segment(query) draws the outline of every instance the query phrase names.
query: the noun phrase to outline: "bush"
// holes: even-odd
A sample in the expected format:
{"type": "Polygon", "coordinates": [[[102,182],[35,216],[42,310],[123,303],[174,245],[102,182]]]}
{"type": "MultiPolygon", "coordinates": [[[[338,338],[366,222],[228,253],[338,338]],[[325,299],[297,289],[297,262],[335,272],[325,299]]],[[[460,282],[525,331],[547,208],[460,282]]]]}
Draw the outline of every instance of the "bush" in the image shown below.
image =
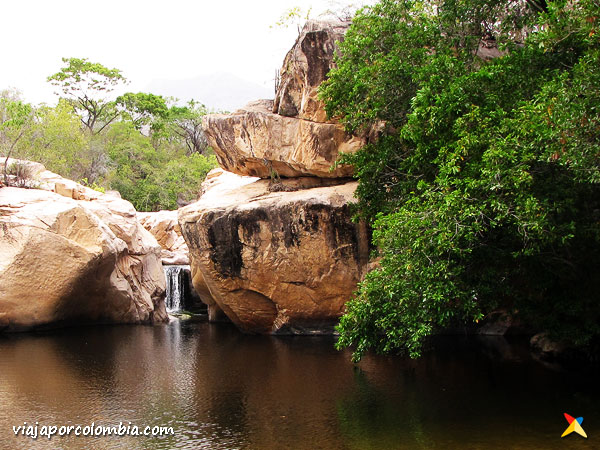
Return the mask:
{"type": "Polygon", "coordinates": [[[382,120],[387,126],[383,138],[342,160],[356,165],[360,214],[374,227],[373,239],[381,257],[381,267],[366,276],[340,323],[338,347],[355,345],[357,360],[369,347],[381,352],[402,351],[418,356],[424,337],[448,325],[475,321],[501,305],[557,338],[584,347],[600,335],[600,302],[596,301],[600,286],[600,231],[600,56],[597,7],[595,1],[549,2],[545,12],[538,14],[519,1],[497,2],[481,0],[439,1],[437,10],[427,10],[422,2],[385,0],[359,14],[343,42],[337,64],[321,91],[329,112],[343,119],[349,130],[366,129],[382,120]],[[506,53],[488,62],[474,56],[483,37],[492,42],[507,42],[506,53]],[[510,39],[525,34],[532,29],[522,45],[510,44],[510,39]]]}

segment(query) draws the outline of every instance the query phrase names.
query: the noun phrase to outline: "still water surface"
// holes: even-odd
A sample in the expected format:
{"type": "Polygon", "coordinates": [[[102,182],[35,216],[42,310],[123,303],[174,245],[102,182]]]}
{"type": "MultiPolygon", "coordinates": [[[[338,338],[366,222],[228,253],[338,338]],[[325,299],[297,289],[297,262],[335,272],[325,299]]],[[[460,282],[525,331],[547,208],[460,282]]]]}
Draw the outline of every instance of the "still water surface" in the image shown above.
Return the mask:
{"type": "Polygon", "coordinates": [[[421,360],[414,361],[396,357],[366,357],[357,367],[350,362],[348,352],[335,352],[332,338],[312,337],[281,338],[243,335],[228,325],[174,323],[164,326],[96,327],[0,337],[0,449],[250,449],[255,450],[308,449],[600,449],[600,384],[594,375],[552,370],[531,359],[526,345],[498,339],[441,338],[421,360]],[[139,426],[174,426],[175,435],[161,438],[133,437],[55,437],[51,439],[14,436],[12,426],[25,422],[49,425],[115,425],[121,421],[139,426]],[[562,413],[585,417],[582,426],[590,438],[586,440],[574,434],[562,440],[560,436],[567,425],[562,413]]]}

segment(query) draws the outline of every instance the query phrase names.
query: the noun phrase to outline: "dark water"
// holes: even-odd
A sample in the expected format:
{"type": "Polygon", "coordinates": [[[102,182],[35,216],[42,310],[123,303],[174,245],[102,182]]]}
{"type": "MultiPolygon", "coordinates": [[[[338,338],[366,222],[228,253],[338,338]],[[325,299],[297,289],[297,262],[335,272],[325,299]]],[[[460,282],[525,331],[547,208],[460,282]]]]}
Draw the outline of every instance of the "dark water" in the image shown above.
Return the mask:
{"type": "Polygon", "coordinates": [[[0,338],[0,449],[60,448],[133,449],[390,449],[600,449],[600,380],[589,374],[549,370],[531,358],[525,345],[510,345],[502,339],[475,340],[444,338],[421,360],[413,361],[395,357],[366,357],[357,368],[349,362],[349,353],[333,351],[331,338],[280,338],[242,335],[228,325],[176,324],[165,326],[99,327],[58,331],[41,335],[16,335],[0,338]],[[13,435],[12,426],[25,422],[42,425],[119,424],[174,426],[175,435],[159,438],[129,436],[32,438],[13,435]],[[567,425],[562,413],[585,417],[582,426],[590,437],[586,440],[576,435],[559,438],[567,425]]]}

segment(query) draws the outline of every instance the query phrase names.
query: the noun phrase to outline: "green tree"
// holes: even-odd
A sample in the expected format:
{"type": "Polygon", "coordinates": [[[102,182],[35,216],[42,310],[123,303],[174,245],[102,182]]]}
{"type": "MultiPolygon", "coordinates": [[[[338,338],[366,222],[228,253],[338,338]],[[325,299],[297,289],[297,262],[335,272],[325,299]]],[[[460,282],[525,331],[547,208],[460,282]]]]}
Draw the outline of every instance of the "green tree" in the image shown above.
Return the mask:
{"type": "Polygon", "coordinates": [[[86,176],[87,169],[91,164],[89,156],[89,136],[81,130],[80,119],[69,102],[61,99],[55,107],[41,106],[35,109],[35,120],[19,145],[20,147],[19,153],[24,158],[42,163],[50,170],[71,179],[78,180],[86,176]]]}
{"type": "Polygon", "coordinates": [[[90,133],[95,134],[103,130],[119,116],[119,112],[115,107],[115,102],[110,100],[109,94],[119,85],[127,83],[126,79],[118,69],[114,68],[110,69],[98,63],[93,63],[84,58],[63,58],[63,62],[67,65],[58,72],[48,77],[48,81],[61,90],[67,100],[72,102],[74,108],[80,116],[82,124],[90,133]]]}
{"type": "Polygon", "coordinates": [[[117,190],[140,211],[155,211],[163,209],[177,209],[179,200],[185,202],[196,199],[200,190],[200,185],[209,171],[217,165],[214,156],[206,157],[197,153],[187,154],[185,146],[171,146],[166,143],[154,146],[151,138],[140,133],[131,122],[119,122],[112,125],[102,138],[110,159],[110,171],[107,177],[106,187],[117,190]]]}
{"type": "Polygon", "coordinates": [[[175,139],[183,143],[187,149],[188,154],[196,153],[201,154],[207,154],[209,150],[208,144],[204,136],[202,129],[202,117],[208,113],[207,108],[202,104],[191,99],[185,106],[179,106],[175,105],[170,108],[167,116],[161,124],[157,124],[156,128],[163,130],[162,137],[171,142],[175,139]]]}
{"type": "Polygon", "coordinates": [[[8,186],[8,162],[17,147],[17,145],[25,135],[33,121],[33,110],[30,104],[25,103],[16,96],[7,91],[3,91],[0,95],[0,149],[5,157],[3,168],[4,183],[8,186]]]}
{"type": "Polygon", "coordinates": [[[127,93],[120,96],[116,99],[116,104],[122,113],[123,120],[131,121],[138,130],[146,126],[152,128],[157,126],[159,122],[167,119],[169,114],[169,108],[165,99],[161,96],[149,93],[127,93]]]}
{"type": "Polygon", "coordinates": [[[373,239],[381,258],[380,268],[366,275],[340,324],[338,347],[354,345],[356,360],[370,347],[380,352],[405,351],[418,356],[424,337],[448,325],[477,321],[499,305],[574,345],[591,345],[600,334],[600,306],[597,301],[600,263],[600,165],[600,125],[598,3],[594,0],[543,2],[456,0],[429,2],[385,0],[359,13],[341,46],[336,66],[321,90],[329,113],[341,119],[351,131],[364,131],[377,124],[385,124],[382,136],[355,154],[342,158],[356,167],[360,215],[373,226],[373,239]],[[492,59],[482,57],[484,48],[505,45],[492,59]]]}

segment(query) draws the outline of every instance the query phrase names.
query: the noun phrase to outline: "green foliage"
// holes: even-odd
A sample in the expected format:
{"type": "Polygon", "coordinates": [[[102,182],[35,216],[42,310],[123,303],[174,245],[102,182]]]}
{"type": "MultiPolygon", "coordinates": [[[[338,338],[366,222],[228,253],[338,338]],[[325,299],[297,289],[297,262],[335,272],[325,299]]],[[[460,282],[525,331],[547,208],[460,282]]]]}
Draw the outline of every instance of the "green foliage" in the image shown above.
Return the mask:
{"type": "Polygon", "coordinates": [[[17,95],[12,95],[7,91],[3,91],[0,95],[0,152],[5,158],[3,169],[3,173],[4,183],[8,185],[8,160],[14,153],[15,149],[32,124],[33,118],[33,109],[30,105],[20,100],[17,95]]]}
{"type": "Polygon", "coordinates": [[[82,123],[90,133],[99,133],[117,118],[119,114],[114,102],[110,100],[109,95],[118,85],[127,83],[126,78],[122,75],[120,70],[114,68],[110,69],[98,63],[89,62],[86,58],[63,58],[63,62],[67,65],[54,75],[49,76],[47,80],[59,88],[81,117],[82,123]]]}
{"type": "Polygon", "coordinates": [[[102,193],[106,193],[106,189],[100,185],[94,182],[90,183],[87,178],[83,178],[78,182],[84,186],[88,187],[102,193]]]}
{"type": "Polygon", "coordinates": [[[210,170],[216,166],[215,156],[207,157],[195,153],[188,156],[184,148],[180,147],[171,148],[167,146],[153,147],[151,139],[139,133],[131,122],[120,122],[113,125],[106,134],[104,144],[107,149],[112,168],[108,176],[107,183],[110,189],[118,190],[122,196],[133,203],[138,211],[155,211],[163,209],[177,209],[177,201],[187,202],[196,199],[200,190],[200,184],[210,170]]]}
{"type": "Polygon", "coordinates": [[[161,96],[149,93],[127,93],[116,98],[116,104],[121,110],[124,119],[132,122],[138,130],[145,126],[156,127],[157,121],[167,119],[169,114],[169,109],[166,100],[161,96]]]}
{"type": "Polygon", "coordinates": [[[76,180],[83,177],[91,163],[91,156],[89,150],[89,136],[81,130],[80,120],[70,103],[61,99],[55,107],[41,106],[35,109],[35,120],[19,145],[19,154],[22,158],[42,163],[50,170],[71,179],[76,180]]]}
{"type": "Polygon", "coordinates": [[[406,351],[417,357],[425,336],[448,325],[476,321],[499,305],[521,315],[532,324],[576,345],[586,345],[600,335],[600,304],[596,301],[600,285],[600,177],[600,51],[597,34],[599,6],[595,0],[581,0],[566,8],[565,2],[548,2],[547,12],[517,3],[470,0],[429,3],[387,0],[358,14],[341,49],[338,65],[321,90],[329,113],[342,119],[350,130],[365,130],[381,121],[386,125],[382,138],[343,160],[356,166],[360,215],[374,227],[373,239],[381,257],[380,268],[368,274],[340,322],[338,347],[356,345],[355,360],[371,347],[379,352],[406,351]],[[499,42],[526,35],[532,29],[522,45],[508,45],[506,54],[487,62],[475,56],[482,36],[491,35],[499,42]]]}
{"type": "MultiPolygon", "coordinates": [[[[179,205],[196,199],[207,172],[218,165],[205,141],[201,127],[202,117],[208,112],[204,106],[192,100],[183,106],[172,105],[173,100],[149,93],[127,93],[116,98],[110,96],[115,87],[126,82],[119,69],[110,69],[86,59],[65,58],[66,67],[47,79],[62,89],[63,96],[55,107],[43,105],[35,107],[22,102],[17,92],[3,91],[0,95],[0,154],[4,155],[4,180],[8,185],[7,161],[10,156],[41,162],[50,170],[101,192],[115,188],[139,210],[154,211],[162,209],[176,209],[179,205]]],[[[26,180],[19,171],[17,179],[26,180]]]]}
{"type": "Polygon", "coordinates": [[[174,140],[179,140],[187,149],[188,154],[197,153],[206,154],[210,151],[202,129],[202,117],[208,113],[207,108],[202,104],[191,99],[185,106],[174,105],[169,109],[167,114],[162,121],[156,122],[154,128],[156,132],[156,138],[165,140],[172,144],[174,140]]]}
{"type": "Polygon", "coordinates": [[[287,28],[291,24],[295,24],[300,32],[301,25],[306,21],[309,20],[312,8],[308,8],[308,10],[303,10],[300,6],[296,6],[288,9],[283,13],[275,24],[276,27],[283,28],[287,28]]]}

